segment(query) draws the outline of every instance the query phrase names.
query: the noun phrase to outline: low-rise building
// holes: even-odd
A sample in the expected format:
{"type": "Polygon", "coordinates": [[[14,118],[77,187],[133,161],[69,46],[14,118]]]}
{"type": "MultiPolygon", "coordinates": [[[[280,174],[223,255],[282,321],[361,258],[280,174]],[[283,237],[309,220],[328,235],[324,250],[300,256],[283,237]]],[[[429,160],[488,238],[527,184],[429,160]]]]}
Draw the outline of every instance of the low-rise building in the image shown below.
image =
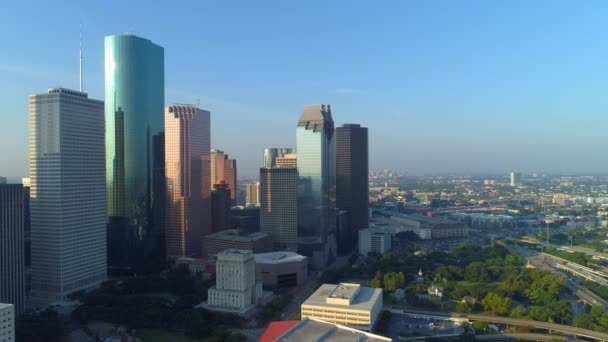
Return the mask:
{"type": "Polygon", "coordinates": [[[223,251],[229,249],[237,249],[250,250],[254,253],[260,253],[271,252],[273,249],[273,243],[272,238],[269,233],[258,232],[248,233],[237,230],[227,230],[207,235],[203,240],[203,256],[214,256],[223,251]]]}
{"type": "Polygon", "coordinates": [[[341,284],[324,284],[311,295],[301,306],[301,314],[302,318],[309,317],[333,323],[345,325],[352,328],[367,331],[372,331],[378,319],[383,305],[382,296],[382,289],[362,287],[358,284],[339,283],[341,284]]]}
{"type": "MultiPolygon", "coordinates": [[[[433,217],[417,215],[409,215],[394,213],[390,213],[390,221],[395,225],[399,225],[406,230],[411,230],[420,236],[420,232],[429,231],[431,239],[443,239],[460,238],[468,236],[468,230],[464,223],[440,217],[433,217]]],[[[426,238],[428,233],[424,232],[423,234],[426,238]]]]}
{"type": "Polygon", "coordinates": [[[5,342],[11,342],[15,341],[15,310],[13,304],[8,304],[0,303],[0,341],[5,342]]]}
{"type": "Polygon", "coordinates": [[[342,325],[331,323],[321,320],[307,317],[299,321],[288,321],[272,322],[261,337],[259,342],[273,342],[277,341],[288,342],[311,341],[331,341],[354,342],[388,342],[393,341],[389,338],[353,329],[342,325]]]}
{"type": "Polygon", "coordinates": [[[300,285],[307,279],[308,273],[308,264],[307,257],[298,254],[294,252],[286,251],[255,254],[256,270],[256,278],[262,281],[262,285],[266,288],[274,288],[295,287],[300,285]]]}
{"type": "Polygon", "coordinates": [[[359,254],[362,255],[367,256],[370,252],[374,252],[379,254],[383,254],[391,249],[391,233],[387,229],[379,228],[368,228],[366,229],[362,229],[358,231],[359,236],[358,240],[359,250],[359,254]]]}

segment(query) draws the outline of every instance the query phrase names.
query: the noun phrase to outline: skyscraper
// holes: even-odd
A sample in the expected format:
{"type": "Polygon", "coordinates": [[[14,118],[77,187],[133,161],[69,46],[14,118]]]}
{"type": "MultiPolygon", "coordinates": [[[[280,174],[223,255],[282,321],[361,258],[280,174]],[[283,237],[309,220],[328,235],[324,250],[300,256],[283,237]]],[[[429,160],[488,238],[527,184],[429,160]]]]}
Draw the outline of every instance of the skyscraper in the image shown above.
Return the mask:
{"type": "Polygon", "coordinates": [[[63,299],[72,292],[97,286],[106,279],[106,199],[104,169],[104,102],[90,99],[86,93],[59,88],[50,88],[47,94],[32,95],[29,99],[30,161],[30,187],[32,280],[31,295],[34,302],[41,305],[63,299]]]}
{"type": "Polygon", "coordinates": [[[336,201],[338,209],[347,211],[348,232],[344,234],[338,234],[338,251],[342,253],[349,251],[355,246],[358,238],[358,230],[368,228],[369,187],[368,182],[368,129],[357,124],[346,124],[335,129],[336,139],[336,201]]]}
{"type": "Polygon", "coordinates": [[[211,234],[211,200],[210,177],[210,113],[193,106],[176,105],[165,108],[165,149],[167,194],[166,211],[166,245],[168,258],[174,258],[197,255],[201,253],[202,238],[206,235],[211,234]]]}
{"type": "Polygon", "coordinates": [[[213,190],[211,194],[212,202],[212,231],[215,232],[225,230],[231,228],[231,191],[225,181],[216,181],[213,187],[213,190]]]}
{"type": "Polygon", "coordinates": [[[297,147],[297,168],[299,176],[298,195],[298,219],[299,253],[309,257],[313,268],[322,268],[332,261],[336,254],[335,232],[336,228],[335,183],[335,159],[334,124],[329,105],[307,105],[304,109],[298,122],[296,131],[297,147]]]}
{"type": "Polygon", "coordinates": [[[165,167],[164,152],[164,49],[147,39],[128,34],[127,35],[107,36],[105,40],[105,91],[106,175],[108,223],[108,265],[111,272],[131,272],[142,267],[155,268],[161,265],[165,253],[164,232],[165,167]]]}
{"type": "Polygon", "coordinates": [[[276,159],[292,153],[292,148],[266,148],[264,151],[264,167],[266,168],[270,168],[275,166],[276,164],[276,159]]]}
{"type": "Polygon", "coordinates": [[[298,228],[297,211],[297,195],[298,175],[296,167],[286,167],[282,168],[276,167],[260,169],[260,231],[268,233],[273,237],[275,250],[286,250],[297,251],[298,228]]]}
{"type": "Polygon", "coordinates": [[[513,187],[517,187],[521,185],[521,173],[517,172],[511,172],[510,175],[510,186],[513,187]]]}
{"type": "Polygon", "coordinates": [[[229,156],[222,151],[214,149],[215,150],[211,150],[211,184],[214,185],[219,181],[224,181],[231,191],[231,197],[232,205],[236,205],[237,191],[237,171],[236,160],[229,159],[229,156]]]}
{"type": "Polygon", "coordinates": [[[247,183],[246,186],[246,206],[250,206],[252,205],[256,206],[260,204],[260,196],[259,191],[260,183],[261,182],[257,181],[255,182],[247,183]]]}
{"type": "Polygon", "coordinates": [[[9,303],[15,305],[15,310],[18,314],[23,311],[25,304],[25,280],[24,223],[24,192],[21,184],[0,184],[0,303],[9,303]]]}
{"type": "Polygon", "coordinates": [[[278,167],[288,167],[297,168],[297,155],[295,154],[286,154],[282,157],[277,157],[275,163],[277,168],[278,167]]]}

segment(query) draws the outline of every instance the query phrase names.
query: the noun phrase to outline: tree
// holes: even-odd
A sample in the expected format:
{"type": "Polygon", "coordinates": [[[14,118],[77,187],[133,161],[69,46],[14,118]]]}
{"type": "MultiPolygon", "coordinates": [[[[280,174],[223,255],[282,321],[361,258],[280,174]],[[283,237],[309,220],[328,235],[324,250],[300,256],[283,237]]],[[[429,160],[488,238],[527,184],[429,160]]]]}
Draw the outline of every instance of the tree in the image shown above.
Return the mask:
{"type": "Polygon", "coordinates": [[[486,269],[484,264],[480,262],[473,262],[465,268],[464,277],[465,280],[473,282],[487,282],[491,280],[489,275],[486,269]]]}
{"type": "Polygon", "coordinates": [[[493,316],[498,313],[499,315],[507,313],[511,304],[511,299],[502,297],[496,293],[491,292],[483,299],[482,299],[481,303],[485,310],[491,311],[493,316]]]}
{"type": "Polygon", "coordinates": [[[512,318],[520,318],[518,319],[525,318],[526,316],[528,311],[527,311],[526,307],[522,306],[523,305],[518,305],[511,311],[510,316],[512,318]]]}
{"type": "Polygon", "coordinates": [[[373,288],[382,288],[382,273],[378,271],[372,280],[370,286],[373,288]]]}
{"type": "Polygon", "coordinates": [[[471,308],[467,302],[462,301],[458,303],[456,307],[456,312],[461,313],[469,313],[471,312],[471,308]]]}

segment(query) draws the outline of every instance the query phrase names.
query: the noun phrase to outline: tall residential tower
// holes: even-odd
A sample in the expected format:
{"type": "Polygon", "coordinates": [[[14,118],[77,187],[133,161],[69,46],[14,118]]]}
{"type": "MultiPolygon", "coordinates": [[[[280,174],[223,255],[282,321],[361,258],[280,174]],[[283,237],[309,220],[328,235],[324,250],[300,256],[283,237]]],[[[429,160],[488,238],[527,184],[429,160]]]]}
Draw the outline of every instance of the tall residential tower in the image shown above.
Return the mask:
{"type": "Polygon", "coordinates": [[[50,88],[47,94],[29,96],[30,166],[31,264],[32,283],[30,293],[35,304],[42,305],[65,299],[68,294],[76,291],[95,287],[106,279],[106,200],[104,166],[104,102],[90,99],[86,93],[60,88],[50,88]]]}
{"type": "Polygon", "coordinates": [[[168,258],[177,258],[183,256],[194,256],[201,254],[202,238],[206,235],[211,234],[211,200],[210,177],[210,113],[193,106],[175,105],[165,108],[165,149],[167,194],[166,205],[166,245],[168,258]]]}
{"type": "Polygon", "coordinates": [[[128,34],[127,35],[107,36],[105,40],[105,96],[106,170],[108,241],[108,265],[111,272],[132,272],[147,266],[148,270],[160,264],[164,258],[165,247],[164,238],[165,161],[164,154],[164,49],[147,39],[128,34]]]}

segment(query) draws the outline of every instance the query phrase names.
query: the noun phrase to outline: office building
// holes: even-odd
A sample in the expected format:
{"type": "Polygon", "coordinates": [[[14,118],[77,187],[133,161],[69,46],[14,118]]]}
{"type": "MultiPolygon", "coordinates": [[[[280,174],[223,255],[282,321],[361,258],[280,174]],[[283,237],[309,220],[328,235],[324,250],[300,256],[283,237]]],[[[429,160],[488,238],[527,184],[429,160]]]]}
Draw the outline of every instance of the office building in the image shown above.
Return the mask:
{"type": "Polygon", "coordinates": [[[271,322],[260,338],[259,342],[275,342],[279,341],[284,342],[314,341],[323,342],[335,341],[346,342],[390,342],[392,339],[378,335],[353,329],[342,325],[331,323],[318,319],[307,317],[300,320],[271,322]]]}
{"type": "Polygon", "coordinates": [[[302,319],[309,317],[326,321],[332,323],[345,325],[352,328],[365,331],[372,331],[379,317],[383,306],[382,293],[382,289],[362,287],[358,284],[341,283],[337,285],[333,284],[322,284],[301,306],[301,313],[302,319]]]}
{"type": "Polygon", "coordinates": [[[448,219],[444,217],[432,217],[417,215],[410,215],[394,213],[388,213],[390,224],[395,228],[394,232],[403,231],[412,231],[418,235],[421,239],[453,239],[467,237],[468,235],[468,229],[464,222],[457,221],[448,219]]]}
{"type": "Polygon", "coordinates": [[[260,232],[260,206],[251,207],[253,206],[245,207],[241,206],[231,207],[230,214],[231,229],[235,229],[247,233],[260,232]]]}
{"type": "Polygon", "coordinates": [[[231,201],[232,205],[236,205],[237,191],[237,169],[236,160],[229,159],[229,156],[222,151],[213,149],[215,150],[211,150],[211,184],[214,185],[219,182],[222,181],[226,183],[231,192],[231,201]]]}
{"type": "Polygon", "coordinates": [[[521,173],[517,172],[511,172],[510,175],[510,186],[512,187],[516,187],[521,186],[521,173]]]}
{"type": "MultiPolygon", "coordinates": [[[[9,303],[14,305],[14,309],[17,314],[23,312],[25,305],[25,272],[24,211],[24,192],[21,184],[0,184],[0,303],[9,303]]],[[[0,333],[0,341],[2,341],[2,336],[0,333]]]]}
{"type": "Polygon", "coordinates": [[[165,222],[167,257],[173,259],[185,256],[195,256],[201,253],[202,238],[212,232],[210,174],[210,113],[193,106],[185,105],[176,105],[165,108],[165,159],[166,167],[165,172],[167,189],[165,222]]]}
{"type": "Polygon", "coordinates": [[[65,299],[68,294],[81,290],[95,287],[106,280],[106,202],[104,167],[104,102],[90,99],[86,93],[60,88],[50,88],[47,94],[31,95],[29,99],[30,170],[31,268],[31,296],[35,305],[44,305],[65,299]]]}
{"type": "Polygon", "coordinates": [[[359,239],[358,240],[359,254],[365,256],[372,252],[382,255],[386,252],[391,250],[391,234],[389,230],[378,228],[369,228],[365,229],[358,230],[359,239]]]}
{"type": "Polygon", "coordinates": [[[264,253],[255,254],[256,270],[256,279],[261,280],[264,288],[275,288],[296,287],[304,283],[307,278],[308,272],[308,263],[306,257],[293,252],[285,251],[280,251],[276,252],[264,253]]]}
{"type": "Polygon", "coordinates": [[[264,151],[264,167],[267,168],[275,167],[276,165],[276,159],[284,156],[287,154],[291,154],[293,150],[290,148],[266,148],[264,151]]]}
{"type": "Polygon", "coordinates": [[[283,167],[285,168],[273,167],[275,168],[264,168],[260,169],[260,231],[270,234],[273,238],[274,244],[276,250],[283,250],[298,251],[298,222],[297,218],[298,214],[297,199],[298,174],[296,168],[283,167]]]}
{"type": "Polygon", "coordinates": [[[286,154],[282,157],[277,157],[275,162],[275,166],[279,168],[286,168],[284,167],[291,168],[297,168],[297,154],[286,154]]]}
{"type": "Polygon", "coordinates": [[[106,175],[108,230],[108,263],[109,271],[115,273],[129,273],[145,268],[149,270],[159,268],[165,258],[164,223],[165,182],[164,119],[164,49],[147,39],[130,34],[105,37],[105,77],[106,175]]]}
{"type": "Polygon", "coordinates": [[[336,255],[336,249],[335,232],[336,228],[335,181],[335,153],[334,124],[329,105],[307,105],[299,118],[296,131],[297,149],[297,168],[299,177],[298,192],[298,212],[297,216],[299,253],[308,256],[310,264],[313,268],[319,269],[323,268],[333,261],[336,255]]]}
{"type": "Polygon", "coordinates": [[[30,203],[30,177],[26,178],[22,178],[23,191],[24,213],[24,222],[25,264],[25,287],[26,297],[28,297],[31,289],[31,226],[30,203]]]}
{"type": "Polygon", "coordinates": [[[11,304],[0,303],[0,342],[15,342],[15,318],[16,314],[14,306],[11,304]]]}
{"type": "Polygon", "coordinates": [[[271,252],[273,247],[272,238],[269,234],[261,232],[247,233],[241,232],[237,230],[227,230],[211,234],[203,238],[203,256],[214,256],[227,249],[237,249],[250,250],[256,253],[262,253],[271,252]]]}
{"type": "Polygon", "coordinates": [[[230,211],[232,206],[231,195],[231,191],[227,184],[223,181],[218,181],[213,186],[213,190],[211,194],[212,207],[211,211],[212,221],[212,231],[215,232],[225,230],[231,228],[231,213],[230,211]]]}
{"type": "Polygon", "coordinates": [[[357,245],[358,230],[368,228],[368,204],[369,199],[368,168],[368,129],[357,124],[345,124],[335,129],[336,149],[336,204],[339,209],[347,212],[349,232],[340,237],[337,242],[339,253],[345,253],[353,249],[357,245]]]}
{"type": "Polygon", "coordinates": [[[262,286],[261,282],[256,281],[255,264],[253,253],[249,250],[230,249],[219,253],[216,265],[216,285],[208,289],[208,300],[204,308],[211,310],[225,311],[239,314],[245,314],[257,304],[262,297],[262,286]]]}
{"type": "Polygon", "coordinates": [[[257,182],[253,182],[246,184],[246,201],[245,205],[248,206],[259,206],[260,204],[260,197],[259,193],[260,181],[255,181],[257,182]]]}

